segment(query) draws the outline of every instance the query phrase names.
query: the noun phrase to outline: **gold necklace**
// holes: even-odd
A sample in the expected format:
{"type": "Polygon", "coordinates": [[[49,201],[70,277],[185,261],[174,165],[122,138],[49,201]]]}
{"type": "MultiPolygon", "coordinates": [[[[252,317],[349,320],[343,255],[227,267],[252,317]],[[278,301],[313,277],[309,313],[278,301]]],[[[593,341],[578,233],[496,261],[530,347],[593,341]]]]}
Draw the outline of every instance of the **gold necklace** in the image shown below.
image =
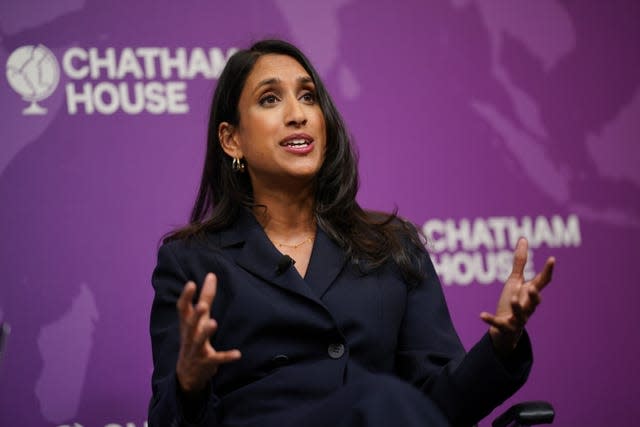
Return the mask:
{"type": "Polygon", "coordinates": [[[274,240],[273,242],[278,246],[281,247],[286,247],[296,249],[301,246],[307,243],[307,242],[311,242],[314,240],[314,236],[310,236],[308,237],[302,241],[296,244],[289,244],[278,242],[274,240]]]}

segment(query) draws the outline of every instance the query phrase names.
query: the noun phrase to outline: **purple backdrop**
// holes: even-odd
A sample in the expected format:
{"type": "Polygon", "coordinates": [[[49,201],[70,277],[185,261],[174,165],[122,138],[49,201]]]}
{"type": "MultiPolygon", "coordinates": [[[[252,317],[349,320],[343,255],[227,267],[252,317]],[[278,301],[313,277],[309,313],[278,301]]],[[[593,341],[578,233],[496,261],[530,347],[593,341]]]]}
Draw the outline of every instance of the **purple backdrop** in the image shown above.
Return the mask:
{"type": "Polygon", "coordinates": [[[640,25],[640,2],[467,0],[391,1],[336,0],[300,2],[295,0],[90,2],[71,0],[44,3],[0,1],[0,59],[7,76],[0,79],[0,318],[13,328],[0,369],[0,425],[43,426],[143,426],[150,392],[151,355],[147,329],[152,292],[149,280],[161,234],[186,221],[202,165],[208,103],[221,67],[232,51],[266,35],[286,38],[301,46],[312,58],[346,120],[359,148],[362,183],[359,199],[366,207],[398,211],[427,231],[454,320],[465,345],[470,346],[485,330],[478,313],[494,309],[508,265],[513,237],[524,233],[532,239],[530,271],[539,269],[547,256],[554,254],[558,261],[554,279],[529,327],[536,359],[529,382],[509,402],[547,398],[557,407],[557,426],[630,425],[639,415],[640,373],[632,367],[640,357],[637,335],[640,264],[635,261],[640,230],[640,25]]]}

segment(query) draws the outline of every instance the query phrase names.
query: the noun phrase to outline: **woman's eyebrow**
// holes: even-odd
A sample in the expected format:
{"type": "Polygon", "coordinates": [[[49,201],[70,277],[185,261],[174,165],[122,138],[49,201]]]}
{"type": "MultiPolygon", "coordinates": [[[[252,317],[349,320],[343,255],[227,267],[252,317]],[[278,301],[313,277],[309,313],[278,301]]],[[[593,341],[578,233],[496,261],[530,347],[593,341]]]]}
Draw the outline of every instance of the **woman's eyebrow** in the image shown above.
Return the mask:
{"type": "Polygon", "coordinates": [[[275,77],[271,77],[263,80],[259,82],[256,86],[254,90],[254,92],[258,91],[261,87],[271,85],[278,84],[282,81],[280,79],[275,77]]]}
{"type": "MultiPolygon", "coordinates": [[[[257,92],[262,86],[277,85],[283,81],[277,77],[271,77],[260,81],[255,87],[254,92],[257,92]]],[[[298,83],[303,85],[306,84],[313,84],[313,80],[310,76],[301,76],[296,79],[298,83]]]]}

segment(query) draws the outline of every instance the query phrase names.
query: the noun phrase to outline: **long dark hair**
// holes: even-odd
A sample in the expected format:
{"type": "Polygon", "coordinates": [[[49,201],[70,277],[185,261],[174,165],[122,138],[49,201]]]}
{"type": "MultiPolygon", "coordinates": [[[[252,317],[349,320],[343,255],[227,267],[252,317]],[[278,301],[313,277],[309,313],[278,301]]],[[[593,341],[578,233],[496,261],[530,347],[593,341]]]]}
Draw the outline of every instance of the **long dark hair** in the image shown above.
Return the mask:
{"type": "Polygon", "coordinates": [[[259,57],[268,54],[280,54],[292,57],[307,71],[315,85],[317,100],[325,119],[327,143],[324,162],[314,180],[315,199],[314,210],[316,222],[346,253],[350,260],[364,271],[371,271],[392,260],[408,282],[414,283],[422,279],[421,253],[424,249],[414,226],[392,214],[365,212],[356,201],[358,186],[357,156],[353,148],[343,120],[316,71],[302,52],[294,46],[281,40],[264,40],[256,43],[248,49],[236,52],[229,60],[220,76],[211,105],[209,121],[206,156],[198,194],[191,213],[189,225],[172,232],[165,237],[164,242],[200,236],[205,232],[218,230],[230,226],[238,216],[240,209],[254,207],[251,183],[247,173],[237,173],[232,170],[231,159],[223,150],[218,135],[218,127],[223,121],[237,126],[240,119],[238,109],[239,99],[247,78],[259,57]]]}

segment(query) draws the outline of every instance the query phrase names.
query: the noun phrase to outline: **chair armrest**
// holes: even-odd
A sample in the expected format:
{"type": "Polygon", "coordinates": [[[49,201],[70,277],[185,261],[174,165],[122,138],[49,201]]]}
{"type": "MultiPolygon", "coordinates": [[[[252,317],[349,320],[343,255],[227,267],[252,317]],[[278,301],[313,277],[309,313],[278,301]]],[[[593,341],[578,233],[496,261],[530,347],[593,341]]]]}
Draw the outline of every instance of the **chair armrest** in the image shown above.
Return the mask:
{"type": "Polygon", "coordinates": [[[519,403],[513,406],[493,421],[492,427],[505,427],[528,426],[542,424],[552,424],[555,414],[554,409],[550,403],[542,401],[531,401],[519,403]]]}

